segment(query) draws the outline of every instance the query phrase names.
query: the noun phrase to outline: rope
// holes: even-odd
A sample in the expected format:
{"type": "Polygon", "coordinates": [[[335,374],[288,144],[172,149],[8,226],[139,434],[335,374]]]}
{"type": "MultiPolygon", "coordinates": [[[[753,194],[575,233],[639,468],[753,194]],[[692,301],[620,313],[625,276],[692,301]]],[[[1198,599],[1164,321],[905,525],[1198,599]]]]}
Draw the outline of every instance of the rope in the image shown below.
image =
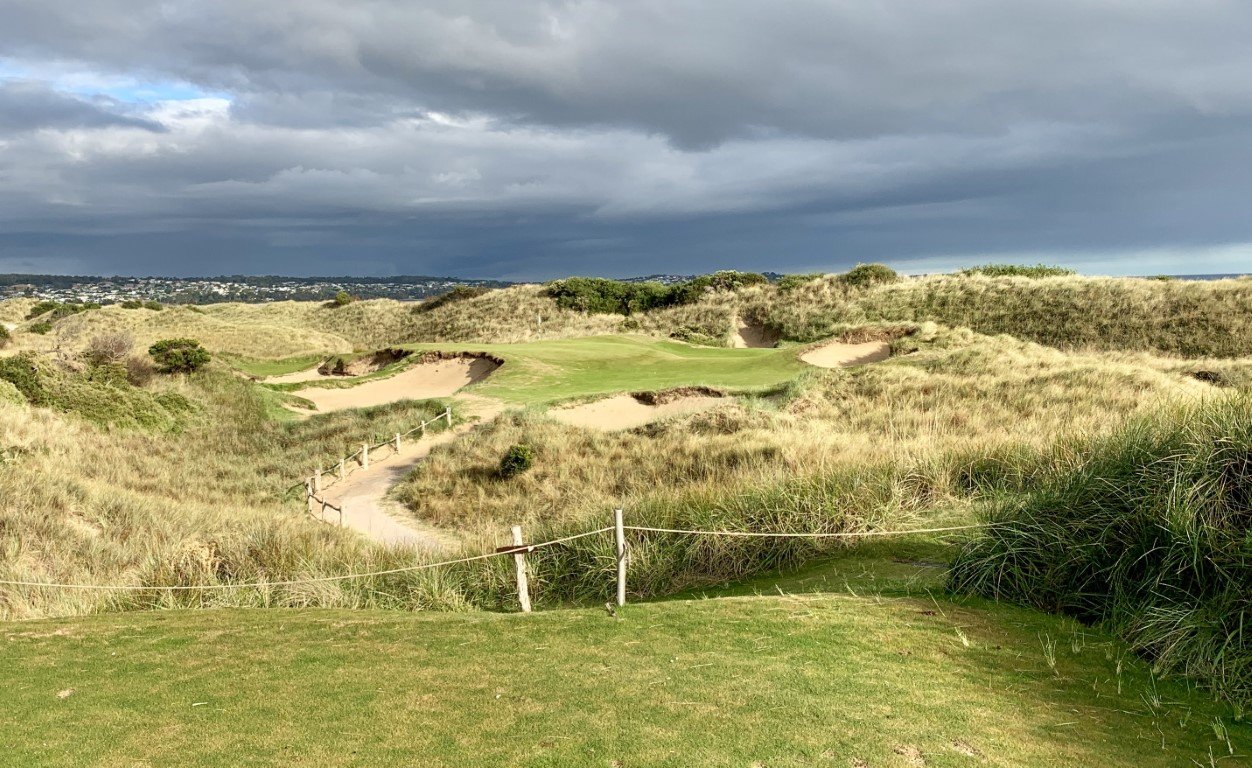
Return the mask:
{"type": "Polygon", "coordinates": [[[7,580],[0,580],[0,585],[72,589],[121,591],[203,591],[224,589],[289,586],[340,581],[418,571],[488,559],[552,546],[611,531],[613,527],[607,527],[535,544],[525,545],[501,552],[494,552],[452,560],[371,572],[280,581],[227,584],[152,586],[138,585],[106,585],[72,584],[7,580]]]}
{"type": "Polygon", "coordinates": [[[765,538],[849,538],[937,533],[979,529],[993,526],[993,523],[980,523],[968,525],[917,529],[901,531],[880,531],[813,533],[799,532],[795,533],[712,530],[696,530],[674,529],[640,526],[623,526],[624,530],[659,533],[765,538]]]}

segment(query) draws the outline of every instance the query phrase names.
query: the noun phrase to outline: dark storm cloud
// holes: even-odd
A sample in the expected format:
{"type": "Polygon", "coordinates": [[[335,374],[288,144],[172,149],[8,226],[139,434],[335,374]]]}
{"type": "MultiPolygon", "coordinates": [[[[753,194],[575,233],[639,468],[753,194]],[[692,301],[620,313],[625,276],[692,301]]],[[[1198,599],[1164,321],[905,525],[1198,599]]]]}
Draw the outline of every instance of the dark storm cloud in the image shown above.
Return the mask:
{"type": "Polygon", "coordinates": [[[41,254],[129,272],[177,260],[183,274],[230,262],[232,271],[329,271],[347,255],[360,270],[539,276],[571,272],[693,271],[717,266],[832,268],[864,259],[959,261],[972,255],[1056,253],[1106,262],[1108,253],[1168,247],[1223,249],[1252,241],[1252,223],[1235,202],[1251,194],[1252,5],[1218,0],[959,2],[548,2],[303,0],[299,2],[107,0],[8,1],[0,31],[0,56],[24,74],[0,90],[0,166],[0,262],[41,254]],[[125,103],[64,85],[111,78],[155,85],[156,96],[125,103]],[[162,82],[202,93],[161,98],[162,82]]]}

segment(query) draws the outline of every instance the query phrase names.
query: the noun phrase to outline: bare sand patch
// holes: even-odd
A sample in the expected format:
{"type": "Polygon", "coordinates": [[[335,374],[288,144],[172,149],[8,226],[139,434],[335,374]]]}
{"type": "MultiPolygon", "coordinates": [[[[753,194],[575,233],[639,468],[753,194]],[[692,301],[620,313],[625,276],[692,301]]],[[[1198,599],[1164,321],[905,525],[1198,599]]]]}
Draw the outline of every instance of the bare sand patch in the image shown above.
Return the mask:
{"type": "Polygon", "coordinates": [[[835,341],[810,350],[800,356],[800,360],[815,366],[826,368],[846,367],[884,361],[890,357],[890,344],[884,341],[869,341],[861,343],[851,343],[835,341]]]}
{"type": "Polygon", "coordinates": [[[731,348],[774,348],[780,339],[780,334],[773,330],[766,328],[763,324],[749,322],[736,315],[734,319],[735,329],[731,336],[731,348]]]}
{"type": "Polygon", "coordinates": [[[316,366],[311,368],[287,374],[282,375],[263,377],[262,382],[269,384],[277,384],[302,383],[312,381],[326,380],[331,377],[320,372],[320,366],[316,366]]]}
{"type": "Polygon", "coordinates": [[[584,404],[551,410],[549,414],[556,420],[569,425],[610,431],[639,427],[669,416],[705,411],[728,402],[727,398],[712,393],[684,393],[673,396],[641,395],[623,394],[584,404]]]}
{"type": "Polygon", "coordinates": [[[295,395],[313,402],[319,412],[325,412],[381,405],[406,399],[426,399],[450,396],[468,384],[483,380],[499,367],[500,362],[484,357],[453,357],[453,358],[424,360],[391,377],[369,381],[353,387],[341,388],[308,387],[295,391],[295,395]]]}

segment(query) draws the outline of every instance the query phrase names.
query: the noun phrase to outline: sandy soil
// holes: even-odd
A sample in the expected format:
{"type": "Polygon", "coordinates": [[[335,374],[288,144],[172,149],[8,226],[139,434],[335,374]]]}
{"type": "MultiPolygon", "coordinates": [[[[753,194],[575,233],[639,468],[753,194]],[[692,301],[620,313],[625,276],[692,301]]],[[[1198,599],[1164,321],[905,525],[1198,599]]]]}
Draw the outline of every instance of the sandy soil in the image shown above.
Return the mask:
{"type": "MultiPolygon", "coordinates": [[[[328,484],[322,494],[327,501],[343,509],[342,524],[378,542],[394,545],[406,545],[429,549],[445,549],[455,545],[457,540],[453,533],[416,521],[402,505],[388,497],[390,490],[437,446],[457,439],[473,428],[471,424],[464,424],[420,440],[416,436],[402,441],[400,454],[387,447],[371,453],[370,469],[355,468],[342,482],[325,475],[328,484]]],[[[454,399],[453,409],[460,415],[479,417],[483,421],[489,421],[505,409],[502,402],[483,397],[463,395],[454,399]]],[[[336,525],[341,521],[339,513],[328,509],[325,520],[336,525]]]]}
{"type": "Polygon", "coordinates": [[[799,359],[805,362],[818,367],[831,368],[851,366],[884,361],[890,357],[890,345],[880,340],[862,343],[832,342],[804,353],[799,359]]]}
{"type": "Polygon", "coordinates": [[[668,416],[707,410],[730,401],[726,398],[704,395],[696,395],[681,397],[660,405],[644,404],[629,394],[625,394],[571,407],[553,409],[548,413],[556,420],[569,425],[606,430],[617,430],[638,427],[668,416]]]}
{"type": "Polygon", "coordinates": [[[739,317],[735,317],[734,322],[735,330],[731,335],[732,348],[772,348],[776,345],[780,338],[778,334],[768,330],[763,326],[747,322],[739,317]]]}
{"type": "Polygon", "coordinates": [[[360,408],[389,403],[405,399],[424,399],[450,396],[466,385],[484,379],[498,367],[494,361],[481,358],[459,358],[416,364],[396,375],[346,388],[327,388],[309,387],[298,390],[293,393],[314,403],[320,413],[352,408],[360,408]]]}
{"type": "Polygon", "coordinates": [[[17,324],[8,322],[0,322],[0,325],[3,325],[5,329],[11,331],[17,329],[17,324]]]}

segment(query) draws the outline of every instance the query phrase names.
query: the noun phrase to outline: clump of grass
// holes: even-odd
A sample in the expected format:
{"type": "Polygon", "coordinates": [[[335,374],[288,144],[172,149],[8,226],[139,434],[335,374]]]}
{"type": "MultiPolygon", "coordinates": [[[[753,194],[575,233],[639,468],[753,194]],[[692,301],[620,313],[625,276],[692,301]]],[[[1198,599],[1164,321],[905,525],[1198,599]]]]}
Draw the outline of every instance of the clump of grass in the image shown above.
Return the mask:
{"type": "Polygon", "coordinates": [[[1153,662],[1159,671],[1195,676],[1243,705],[1252,702],[1252,398],[1234,396],[1143,418],[1108,436],[1069,451],[1077,460],[1035,477],[1026,495],[1001,501],[990,516],[995,527],[965,543],[951,567],[951,588],[1068,614],[1110,627],[1153,662]]]}
{"type": "Polygon", "coordinates": [[[891,268],[882,264],[873,263],[869,264],[859,264],[837,278],[846,285],[858,288],[867,288],[873,286],[893,283],[899,281],[899,275],[891,268]]]}

